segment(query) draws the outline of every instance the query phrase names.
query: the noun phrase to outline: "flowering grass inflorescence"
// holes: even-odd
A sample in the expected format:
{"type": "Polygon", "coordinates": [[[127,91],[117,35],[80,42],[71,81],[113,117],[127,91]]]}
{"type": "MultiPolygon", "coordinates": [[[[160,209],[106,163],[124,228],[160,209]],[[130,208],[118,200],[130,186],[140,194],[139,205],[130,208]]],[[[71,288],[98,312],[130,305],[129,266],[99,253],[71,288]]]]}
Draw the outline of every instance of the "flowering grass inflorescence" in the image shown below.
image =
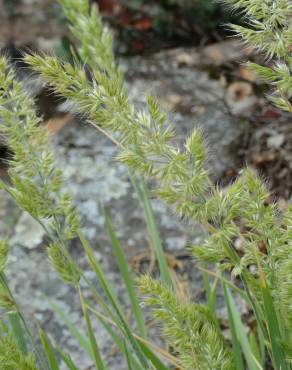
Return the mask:
{"type": "MultiPolygon", "coordinates": [[[[290,370],[291,353],[292,311],[291,289],[292,273],[291,245],[292,207],[281,214],[274,203],[269,201],[270,195],[265,185],[253,171],[245,169],[235,182],[223,191],[211,183],[205,165],[205,149],[200,130],[194,130],[181,149],[175,142],[175,131],[156,99],[150,95],[146,97],[146,109],[137,110],[130,101],[122,70],[115,62],[112,47],[112,34],[103,25],[95,7],[90,7],[88,0],[58,0],[71,23],[71,30],[80,43],[75,65],[51,56],[27,55],[24,60],[48,82],[55,92],[73,102],[77,110],[93,125],[113,140],[119,147],[118,160],[126,164],[134,174],[155,181],[155,193],[176,211],[178,215],[191,222],[198,221],[206,228],[208,235],[202,244],[190,247],[192,254],[202,262],[216,264],[224,290],[232,339],[231,346],[222,335],[213,302],[217,284],[209,291],[208,306],[184,302],[176,298],[174,286],[167,278],[157,282],[148,276],[140,278],[139,285],[157,320],[163,324],[163,331],[173,351],[169,356],[175,355],[182,369],[234,369],[243,370],[246,362],[250,370],[265,368],[266,357],[270,357],[276,369],[290,370]],[[240,278],[244,289],[239,291],[253,311],[257,324],[254,333],[258,338],[254,342],[261,350],[261,356],[256,356],[249,343],[223,275],[224,270],[240,278]],[[234,247],[235,240],[240,242],[240,251],[234,247]]],[[[90,352],[97,368],[105,369],[94,334],[89,313],[93,312],[109,330],[109,323],[117,328],[126,344],[121,344],[116,336],[112,336],[118,347],[127,357],[129,368],[145,369],[152,368],[163,369],[164,365],[131,330],[118,300],[94,256],[93,250],[80,231],[79,218],[70,198],[62,189],[62,177],[60,171],[56,170],[52,153],[48,149],[46,137],[31,101],[3,56],[0,60],[0,115],[3,119],[1,129],[13,154],[10,160],[10,183],[1,183],[2,188],[10,194],[21,208],[27,212],[44,227],[50,239],[49,255],[53,266],[63,281],[74,285],[78,292],[90,340],[90,352]],[[102,313],[95,310],[83,297],[80,280],[86,278],[70,255],[69,242],[75,237],[80,239],[90,264],[98,279],[108,301],[104,301],[88,280],[86,281],[102,313]]],[[[278,62],[273,67],[249,65],[276,88],[275,104],[291,112],[291,3],[287,0],[228,0],[229,4],[243,12],[250,20],[252,29],[236,26],[232,26],[247,42],[278,62]]],[[[131,280],[119,245],[109,221],[106,220],[120,268],[128,287],[131,280]]],[[[129,290],[141,335],[145,341],[146,334],[141,312],[132,285],[129,290]]],[[[4,269],[7,253],[7,242],[0,243],[0,269],[4,269]]],[[[9,303],[14,304],[4,286],[3,291],[9,303]]]]}

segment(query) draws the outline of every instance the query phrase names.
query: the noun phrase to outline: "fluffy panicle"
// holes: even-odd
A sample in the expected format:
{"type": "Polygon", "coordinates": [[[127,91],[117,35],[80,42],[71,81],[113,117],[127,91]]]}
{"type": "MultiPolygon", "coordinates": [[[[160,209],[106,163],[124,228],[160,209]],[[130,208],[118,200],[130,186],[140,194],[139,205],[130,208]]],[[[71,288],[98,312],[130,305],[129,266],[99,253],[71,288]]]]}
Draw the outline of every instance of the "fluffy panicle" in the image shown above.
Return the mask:
{"type": "Polygon", "coordinates": [[[163,324],[163,331],[170,344],[180,360],[183,369],[188,370],[196,369],[200,370],[213,369],[231,370],[235,369],[230,351],[221,333],[212,318],[207,308],[199,304],[181,303],[169,289],[148,276],[145,276],[139,279],[139,286],[142,293],[146,294],[145,303],[151,306],[153,313],[157,320],[163,324]]]}
{"type": "Polygon", "coordinates": [[[230,5],[234,8],[243,12],[246,16],[246,22],[251,27],[235,25],[230,26],[245,42],[261,52],[270,60],[271,67],[264,67],[260,65],[252,63],[247,65],[258,74],[260,78],[274,86],[274,93],[270,97],[271,101],[280,108],[292,113],[291,97],[292,99],[292,4],[290,0],[222,0],[222,2],[230,5]]]}
{"type": "MultiPolygon", "coordinates": [[[[21,83],[17,81],[15,74],[4,57],[0,57],[0,115],[2,119],[0,131],[4,136],[7,144],[13,154],[9,161],[9,171],[10,183],[1,182],[1,188],[7,191],[21,208],[32,216],[46,231],[51,239],[61,249],[60,256],[67,255],[67,242],[76,236],[79,226],[79,218],[69,196],[61,191],[62,179],[61,171],[55,168],[55,163],[53,154],[48,148],[46,132],[41,126],[40,118],[36,114],[33,101],[23,89],[21,83]]],[[[7,251],[5,241],[0,243],[0,268],[4,267],[7,251]]],[[[51,258],[53,264],[59,272],[56,258],[51,258]]],[[[68,270],[68,274],[72,273],[71,264],[68,270]]]]}
{"type": "Polygon", "coordinates": [[[89,11],[86,5],[87,1],[80,1],[75,4],[79,10],[86,9],[83,13],[77,13],[74,7],[70,7],[71,0],[59,1],[70,14],[69,18],[72,23],[72,30],[81,42],[79,52],[91,69],[92,81],[89,82],[83,67],[77,65],[73,67],[68,63],[63,63],[52,57],[43,58],[36,55],[29,55],[25,58],[28,63],[48,81],[55,92],[73,101],[81,112],[97,125],[110,134],[118,135],[120,149],[119,160],[129,166],[132,170],[150,178],[154,177],[158,180],[159,188],[158,195],[169,204],[173,206],[181,216],[189,218],[197,217],[200,210],[201,195],[205,190],[209,182],[207,173],[204,168],[204,162],[205,152],[202,137],[198,131],[194,131],[186,143],[185,149],[181,150],[171,145],[174,134],[172,127],[166,123],[167,115],[162,111],[153,96],[147,96],[147,110],[136,111],[129,101],[128,92],[123,80],[123,75],[115,64],[109,31],[103,29],[101,21],[94,7],[89,11]],[[95,23],[90,31],[86,32],[85,24],[95,23]],[[95,45],[84,52],[84,45],[95,45]],[[105,48],[108,52],[98,52],[105,48]]]}
{"type": "Polygon", "coordinates": [[[64,14],[71,23],[71,31],[80,42],[78,50],[80,56],[84,62],[98,68],[102,66],[102,70],[114,75],[118,70],[114,61],[113,51],[111,46],[113,41],[112,34],[102,22],[100,17],[97,16],[97,9],[94,7],[90,8],[88,1],[80,0],[73,1],[71,0],[60,0],[59,2],[62,7],[64,14]],[[96,37],[92,37],[93,34],[96,37]]]}
{"type": "MultiPolygon", "coordinates": [[[[173,140],[175,133],[165,114],[153,96],[146,97],[147,109],[137,110],[130,102],[128,92],[123,80],[123,74],[114,61],[111,32],[105,29],[95,8],[90,6],[87,0],[59,0],[71,24],[72,31],[80,42],[78,62],[74,65],[60,61],[56,58],[31,55],[25,57],[26,62],[47,81],[55,92],[73,102],[77,108],[94,126],[107,134],[119,147],[118,159],[139,175],[156,180],[158,196],[174,208],[179,215],[186,219],[200,221],[206,228],[209,235],[201,245],[192,247],[192,252],[203,261],[216,263],[221,270],[227,269],[242,280],[250,301],[263,313],[266,308],[269,297],[263,287],[269,289],[275,302],[276,317],[279,317],[287,343],[291,342],[292,324],[292,295],[291,286],[292,276],[291,241],[292,213],[291,208],[281,217],[274,204],[269,201],[269,191],[256,174],[250,170],[245,170],[231,186],[223,190],[211,185],[205,166],[205,153],[202,135],[196,129],[187,140],[183,148],[176,147],[173,140]],[[86,71],[80,60],[87,65],[86,71]]],[[[13,153],[10,163],[10,184],[0,184],[15,199],[17,203],[45,228],[51,240],[50,260],[62,279],[77,286],[80,278],[80,271],[68,252],[68,242],[78,234],[79,217],[68,195],[61,191],[62,180],[60,171],[55,170],[53,156],[47,148],[46,135],[40,127],[40,121],[33,108],[33,103],[16,80],[14,73],[9,69],[5,58],[0,58],[0,115],[3,120],[0,127],[13,153]]],[[[234,365],[227,345],[207,309],[199,305],[180,302],[170,290],[147,276],[140,280],[141,291],[149,295],[146,302],[152,306],[155,317],[163,323],[164,331],[185,369],[233,369],[234,365]]],[[[228,0],[229,4],[245,13],[252,29],[240,26],[233,27],[247,42],[276,60],[270,67],[250,65],[263,79],[275,86],[275,94],[272,98],[279,107],[291,112],[291,44],[291,2],[287,0],[228,0]]],[[[0,250],[0,266],[4,266],[7,252],[5,245],[0,250]]],[[[267,332],[265,319],[257,317],[262,325],[263,333],[267,332]]]]}
{"type": "Polygon", "coordinates": [[[0,333],[0,360],[1,368],[7,370],[38,370],[34,359],[32,355],[24,355],[19,348],[17,343],[14,338],[9,332],[7,327],[1,322],[0,333]]]}
{"type": "Polygon", "coordinates": [[[0,240],[0,272],[3,271],[6,265],[8,254],[9,247],[8,242],[8,241],[4,239],[5,240],[0,240]]]}
{"type": "Polygon", "coordinates": [[[158,195],[169,204],[174,206],[179,214],[188,218],[195,218],[200,209],[201,194],[205,191],[209,183],[207,173],[204,168],[204,146],[200,132],[195,130],[186,142],[185,149],[180,149],[172,145],[172,140],[174,136],[174,131],[166,122],[166,116],[161,110],[153,97],[149,96],[147,100],[148,111],[135,111],[128,98],[128,92],[121,79],[119,73],[109,74],[102,68],[107,65],[107,59],[103,60],[101,65],[97,68],[92,64],[92,82],[88,81],[83,68],[77,66],[73,67],[68,63],[62,63],[55,58],[49,57],[44,58],[36,55],[26,56],[26,61],[48,81],[57,93],[74,101],[80,112],[84,113],[94,124],[107,131],[110,135],[117,134],[120,148],[119,160],[129,166],[132,170],[150,178],[157,178],[159,185],[158,195]]]}
{"type": "MultiPolygon", "coordinates": [[[[268,286],[277,302],[277,309],[280,316],[287,312],[291,315],[291,304],[290,284],[292,273],[289,260],[290,243],[285,232],[288,227],[281,224],[276,207],[268,202],[269,193],[262,181],[250,170],[244,170],[242,174],[230,187],[223,191],[211,185],[204,163],[205,157],[204,145],[201,133],[195,130],[186,141],[184,148],[178,148],[173,142],[175,133],[165,114],[160,108],[158,103],[151,95],[147,99],[147,109],[140,111],[136,110],[129,100],[127,89],[123,82],[123,75],[115,65],[112,51],[111,40],[107,30],[103,31],[98,13],[93,7],[90,11],[87,0],[76,2],[60,0],[72,24],[72,30],[81,43],[79,54],[89,67],[91,75],[90,81],[82,66],[59,61],[53,57],[42,57],[35,55],[28,55],[25,59],[51,86],[55,92],[74,102],[78,110],[84,114],[93,125],[105,132],[118,144],[120,150],[118,158],[132,170],[147,178],[156,179],[158,196],[175,209],[182,218],[199,220],[207,229],[210,235],[201,245],[192,247],[193,253],[203,261],[217,263],[221,269],[227,269],[242,279],[250,295],[261,308],[263,304],[259,275],[264,274],[268,286]],[[107,47],[107,52],[97,54],[96,50],[103,50],[107,47]],[[92,23],[96,25],[89,32],[87,27],[92,23]],[[236,240],[240,246],[239,250],[234,247],[236,240]],[[81,35],[81,29],[86,30],[81,35]],[[92,49],[89,45],[95,45],[92,49]]],[[[250,20],[252,29],[237,26],[233,27],[248,43],[266,53],[269,58],[275,58],[275,64],[270,67],[264,67],[252,64],[251,68],[255,69],[261,77],[275,86],[276,92],[273,98],[280,107],[290,111],[291,85],[291,2],[283,0],[231,0],[227,2],[237,9],[241,9],[250,20]]],[[[153,281],[145,280],[151,287],[159,290],[159,295],[166,299],[162,304],[153,298],[149,302],[160,308],[155,310],[157,317],[163,320],[171,315],[166,308],[171,304],[189,320],[193,320],[192,311],[198,314],[200,306],[182,305],[176,301],[172,294],[153,281]]],[[[176,329],[179,333],[184,332],[184,327],[173,326],[167,334],[175,341],[174,334],[176,329]]],[[[224,354],[218,346],[214,346],[214,361],[224,354]]],[[[213,328],[205,316],[206,325],[212,334],[208,339],[212,338],[213,328]]],[[[186,348],[180,348],[182,362],[187,352],[186,348]]],[[[193,341],[199,341],[199,333],[195,333],[193,341]]],[[[193,342],[188,341],[188,345],[193,346],[193,342]]],[[[194,322],[194,328],[198,329],[194,322]]],[[[192,361],[189,357],[186,361],[192,361]]]]}
{"type": "Polygon", "coordinates": [[[50,246],[48,251],[50,260],[52,264],[58,273],[60,277],[63,281],[77,286],[79,282],[80,278],[80,274],[74,263],[72,261],[68,256],[58,244],[52,243],[50,246]]]}

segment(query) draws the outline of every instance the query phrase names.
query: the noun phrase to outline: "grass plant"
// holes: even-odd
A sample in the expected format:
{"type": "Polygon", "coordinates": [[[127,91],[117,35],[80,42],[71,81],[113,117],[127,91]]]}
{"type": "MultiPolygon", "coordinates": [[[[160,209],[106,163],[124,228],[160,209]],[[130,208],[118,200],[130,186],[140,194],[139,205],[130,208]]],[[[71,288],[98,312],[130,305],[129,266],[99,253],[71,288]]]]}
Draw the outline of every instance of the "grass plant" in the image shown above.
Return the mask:
{"type": "MultiPolygon", "coordinates": [[[[95,256],[94,249],[82,232],[79,215],[69,194],[64,191],[62,174],[55,164],[53,153],[48,147],[46,134],[36,113],[33,100],[27,95],[5,56],[0,58],[0,115],[2,119],[0,129],[13,154],[9,161],[9,182],[1,182],[0,187],[10,195],[22,210],[30,214],[45,230],[48,240],[48,254],[50,262],[63,282],[72,286],[79,298],[87,332],[83,334],[55,303],[51,303],[53,310],[61,319],[98,370],[109,369],[106,359],[100,349],[98,334],[94,329],[94,320],[98,320],[124,357],[129,369],[240,370],[270,369],[292,370],[292,259],[291,248],[292,207],[280,213],[275,203],[269,202],[269,191],[259,177],[249,169],[244,169],[239,177],[224,191],[211,183],[205,165],[205,145],[200,131],[194,130],[181,150],[175,143],[175,130],[153,96],[146,96],[146,109],[138,110],[130,102],[122,70],[115,62],[112,47],[112,34],[103,24],[96,8],[86,0],[59,0],[65,15],[70,20],[72,33],[79,42],[77,60],[72,64],[52,56],[26,55],[24,59],[50,86],[54,92],[73,102],[89,123],[108,136],[119,148],[118,160],[127,165],[144,211],[146,221],[160,271],[160,277],[156,279],[146,274],[135,281],[109,216],[105,210],[106,226],[119,269],[128,294],[133,313],[132,321],[128,320],[124,306],[95,256]],[[180,300],[176,293],[153,214],[148,190],[145,183],[148,178],[155,184],[151,190],[185,220],[199,222],[206,228],[208,235],[203,243],[190,247],[190,253],[203,263],[208,304],[180,300]],[[167,346],[160,348],[153,344],[145,322],[141,299],[137,294],[137,285],[152,313],[161,326],[167,346]],[[72,239],[78,240],[99,283],[99,289],[88,279],[71,254],[69,246],[72,239]],[[224,336],[216,310],[217,287],[222,284],[228,316],[231,341],[224,336]],[[238,294],[254,314],[255,324],[248,329],[235,302],[238,294]],[[241,289],[230,282],[230,275],[241,281],[241,289]],[[242,247],[240,252],[233,246],[236,239],[240,239],[242,247]],[[216,272],[206,269],[207,264],[215,264],[216,272]],[[92,294],[90,299],[85,297],[84,287],[92,294]],[[215,275],[214,285],[210,280],[215,275]]],[[[274,85],[275,92],[272,99],[277,106],[291,112],[292,77],[291,2],[287,0],[227,0],[229,4],[243,13],[250,21],[251,28],[232,26],[248,43],[265,53],[270,61],[270,67],[249,64],[263,78],[274,85]]],[[[35,340],[21,312],[21,302],[16,302],[5,276],[5,268],[9,248],[7,240],[0,242],[0,304],[4,313],[0,330],[0,363],[2,369],[59,369],[62,363],[72,370],[77,369],[69,354],[45,333],[43,329],[39,328],[40,346],[35,340]]]]}

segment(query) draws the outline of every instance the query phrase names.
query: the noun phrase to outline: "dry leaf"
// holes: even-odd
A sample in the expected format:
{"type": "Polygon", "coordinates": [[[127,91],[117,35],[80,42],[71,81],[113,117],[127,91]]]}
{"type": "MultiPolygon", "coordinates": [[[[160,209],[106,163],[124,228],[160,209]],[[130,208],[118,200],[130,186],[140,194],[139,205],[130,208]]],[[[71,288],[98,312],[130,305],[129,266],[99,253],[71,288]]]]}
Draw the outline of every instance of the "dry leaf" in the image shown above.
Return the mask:
{"type": "Polygon", "coordinates": [[[244,82],[234,82],[230,84],[227,90],[228,100],[236,102],[244,100],[252,94],[252,86],[250,83],[244,82]]]}
{"type": "Polygon", "coordinates": [[[44,126],[47,131],[49,134],[50,135],[54,135],[58,133],[64,126],[73,120],[73,116],[69,113],[67,113],[67,114],[50,119],[44,123],[44,126]]]}
{"type": "Polygon", "coordinates": [[[254,164],[259,165],[263,164],[267,162],[271,162],[271,161],[275,160],[276,156],[274,152],[266,152],[264,153],[256,153],[252,154],[251,159],[254,164]]]}
{"type": "Polygon", "coordinates": [[[138,30],[142,31],[146,31],[152,28],[152,22],[150,18],[145,16],[144,17],[138,20],[133,23],[133,27],[138,30]]]}
{"type": "Polygon", "coordinates": [[[175,270],[176,268],[180,270],[184,269],[183,268],[183,264],[182,261],[179,260],[174,256],[170,254],[166,253],[165,254],[168,266],[170,269],[175,270]]]}
{"type": "Polygon", "coordinates": [[[248,54],[246,49],[242,45],[242,43],[235,40],[229,40],[213,44],[212,44],[203,49],[202,56],[202,64],[211,64],[220,65],[234,61],[241,60],[248,54]]]}
{"type": "Polygon", "coordinates": [[[240,77],[241,77],[245,80],[250,82],[254,82],[254,81],[258,80],[258,75],[253,71],[250,68],[242,66],[242,67],[239,68],[239,73],[240,77]]]}

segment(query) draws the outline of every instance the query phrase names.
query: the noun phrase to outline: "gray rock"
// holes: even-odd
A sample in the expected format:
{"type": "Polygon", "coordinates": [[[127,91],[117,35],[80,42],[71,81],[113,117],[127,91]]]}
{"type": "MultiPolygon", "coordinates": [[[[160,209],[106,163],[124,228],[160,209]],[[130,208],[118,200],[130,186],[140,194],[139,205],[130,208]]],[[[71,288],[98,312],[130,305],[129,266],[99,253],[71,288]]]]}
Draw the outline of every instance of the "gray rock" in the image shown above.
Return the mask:
{"type": "Polygon", "coordinates": [[[11,244],[20,245],[26,248],[31,249],[38,247],[42,242],[45,235],[44,229],[27,213],[23,212],[20,217],[15,227],[14,234],[10,241],[11,244]]]}

